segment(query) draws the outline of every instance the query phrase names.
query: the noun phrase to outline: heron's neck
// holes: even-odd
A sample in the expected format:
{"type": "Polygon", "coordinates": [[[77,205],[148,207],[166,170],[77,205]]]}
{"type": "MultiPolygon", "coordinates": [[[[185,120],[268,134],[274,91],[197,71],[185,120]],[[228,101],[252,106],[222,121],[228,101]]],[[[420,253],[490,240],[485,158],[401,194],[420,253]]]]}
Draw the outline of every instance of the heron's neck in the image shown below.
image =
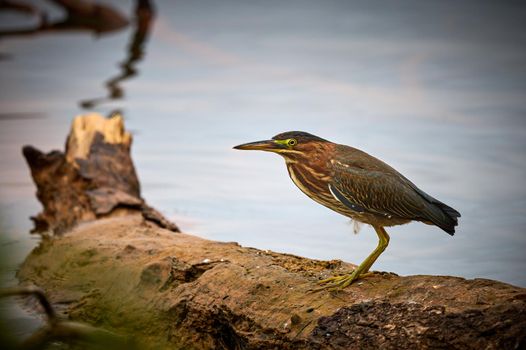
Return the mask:
{"type": "Polygon", "coordinates": [[[286,157],[285,160],[286,164],[289,174],[294,173],[298,173],[302,174],[306,172],[313,176],[316,180],[321,181],[326,181],[330,179],[330,175],[326,171],[327,167],[325,163],[318,158],[306,158],[300,159],[295,157],[293,158],[286,157]]]}

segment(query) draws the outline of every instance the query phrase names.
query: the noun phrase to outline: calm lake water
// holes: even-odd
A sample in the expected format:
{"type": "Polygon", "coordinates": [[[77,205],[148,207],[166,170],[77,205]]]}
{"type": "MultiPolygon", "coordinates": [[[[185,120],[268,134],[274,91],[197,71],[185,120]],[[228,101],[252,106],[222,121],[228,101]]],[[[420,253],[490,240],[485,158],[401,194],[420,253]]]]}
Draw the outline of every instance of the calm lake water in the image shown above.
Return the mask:
{"type": "MultiPolygon", "coordinates": [[[[526,217],[526,29],[526,6],[518,2],[450,1],[433,2],[265,1],[165,1],[155,1],[155,20],[136,28],[133,1],[105,1],[133,20],[129,27],[99,35],[86,31],[64,29],[21,36],[0,36],[0,243],[8,249],[9,267],[4,279],[14,284],[13,270],[39,241],[29,235],[30,217],[40,210],[30,176],[20,152],[23,144],[32,144],[43,150],[62,149],[73,116],[93,110],[105,114],[116,109],[123,111],[127,127],[134,133],[133,156],[141,181],[143,196],[189,234],[320,259],[339,259],[359,263],[374,249],[378,239],[369,226],[355,236],[346,218],[309,200],[291,183],[282,159],[274,154],[233,151],[232,145],[268,138],[282,131],[301,130],[362,149],[391,164],[427,192],[463,213],[456,235],[452,238],[437,228],[418,223],[391,228],[391,243],[374,268],[404,274],[430,274],[491,278],[526,287],[526,217]]],[[[0,23],[1,31],[37,26],[37,17],[2,11],[0,23]]],[[[49,12],[49,21],[59,20],[64,13],[56,7],[38,5],[49,12]]]]}

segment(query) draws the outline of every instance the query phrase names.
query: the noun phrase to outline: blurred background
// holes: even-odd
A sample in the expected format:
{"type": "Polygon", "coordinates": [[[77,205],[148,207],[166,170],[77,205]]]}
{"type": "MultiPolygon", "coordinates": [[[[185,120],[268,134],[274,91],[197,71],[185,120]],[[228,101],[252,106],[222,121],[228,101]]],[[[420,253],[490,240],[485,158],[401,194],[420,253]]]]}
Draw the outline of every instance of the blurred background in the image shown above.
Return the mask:
{"type": "Polygon", "coordinates": [[[346,218],[308,199],[290,182],[283,160],[275,154],[233,151],[232,145],[268,138],[287,130],[304,130],[327,139],[357,147],[389,163],[430,194],[460,211],[463,216],[454,238],[435,227],[417,223],[391,228],[391,243],[374,268],[402,274],[427,274],[490,278],[526,287],[526,216],[526,5],[518,1],[232,1],[100,1],[99,12],[88,12],[73,1],[27,1],[23,4],[0,0],[0,243],[6,253],[7,267],[2,270],[2,282],[15,285],[14,271],[30,250],[39,243],[30,233],[30,217],[40,210],[30,175],[20,151],[26,143],[44,150],[62,149],[72,118],[80,113],[121,111],[134,136],[133,157],[141,182],[143,196],[188,233],[215,240],[236,241],[243,245],[321,259],[340,259],[359,264],[377,244],[377,236],[369,226],[355,236],[346,218]]]}

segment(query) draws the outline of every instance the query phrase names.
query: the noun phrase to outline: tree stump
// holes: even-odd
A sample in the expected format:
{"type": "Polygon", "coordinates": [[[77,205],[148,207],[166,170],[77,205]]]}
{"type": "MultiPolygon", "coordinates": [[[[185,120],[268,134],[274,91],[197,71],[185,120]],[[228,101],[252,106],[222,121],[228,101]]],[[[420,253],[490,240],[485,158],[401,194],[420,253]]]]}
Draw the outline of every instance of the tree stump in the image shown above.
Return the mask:
{"type": "Polygon", "coordinates": [[[174,232],[179,232],[177,226],[166,219],[158,212],[147,205],[140,195],[140,186],[130,154],[132,135],[124,130],[123,119],[119,114],[107,119],[96,113],[83,116],[79,116],[74,119],[66,144],[65,154],[59,151],[52,151],[46,154],[31,146],[23,146],[23,154],[29,166],[34,181],[37,187],[37,196],[44,208],[43,212],[32,218],[35,225],[34,232],[50,231],[57,234],[63,233],[79,223],[104,217],[140,213],[147,219],[174,232]]]}

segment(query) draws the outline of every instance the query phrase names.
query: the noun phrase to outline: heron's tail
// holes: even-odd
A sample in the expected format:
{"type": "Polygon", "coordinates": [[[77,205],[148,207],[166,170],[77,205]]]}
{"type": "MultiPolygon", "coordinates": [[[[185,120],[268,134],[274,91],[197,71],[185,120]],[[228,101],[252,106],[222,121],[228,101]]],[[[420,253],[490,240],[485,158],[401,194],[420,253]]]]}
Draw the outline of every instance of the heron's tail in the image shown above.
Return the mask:
{"type": "Polygon", "coordinates": [[[435,200],[431,202],[427,211],[428,219],[435,225],[439,227],[446,232],[452,236],[455,232],[455,228],[458,224],[458,218],[462,216],[458,211],[447,205],[435,199],[435,200]]]}

